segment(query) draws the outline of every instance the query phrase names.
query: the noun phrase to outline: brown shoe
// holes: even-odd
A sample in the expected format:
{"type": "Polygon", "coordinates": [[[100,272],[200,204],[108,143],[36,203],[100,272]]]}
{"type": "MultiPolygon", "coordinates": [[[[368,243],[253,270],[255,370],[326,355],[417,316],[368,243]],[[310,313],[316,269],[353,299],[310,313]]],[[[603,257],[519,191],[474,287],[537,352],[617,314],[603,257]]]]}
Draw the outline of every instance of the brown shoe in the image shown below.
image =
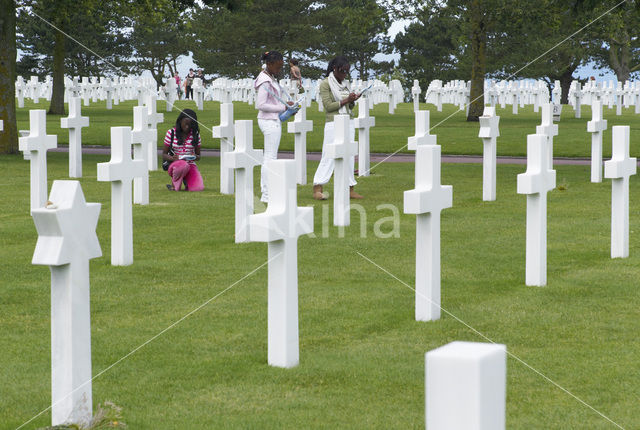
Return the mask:
{"type": "Polygon", "coordinates": [[[325,200],[327,199],[327,195],[322,192],[323,187],[321,186],[323,185],[314,185],[313,188],[313,198],[317,200],[325,200]]]}
{"type": "Polygon", "coordinates": [[[354,187],[352,186],[350,186],[350,198],[353,199],[363,199],[363,196],[359,194],[354,191],[354,187]]]}

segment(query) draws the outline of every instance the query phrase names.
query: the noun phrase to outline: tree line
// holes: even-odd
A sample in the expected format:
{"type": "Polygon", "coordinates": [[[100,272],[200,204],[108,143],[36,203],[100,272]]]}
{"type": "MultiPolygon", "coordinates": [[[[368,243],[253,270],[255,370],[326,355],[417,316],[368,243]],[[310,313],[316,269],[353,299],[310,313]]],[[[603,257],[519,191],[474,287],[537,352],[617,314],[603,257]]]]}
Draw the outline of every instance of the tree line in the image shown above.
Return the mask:
{"type": "Polygon", "coordinates": [[[471,79],[471,106],[468,120],[477,120],[485,104],[482,95],[484,78],[508,79],[531,78],[561,82],[564,104],[575,69],[590,62],[603,69],[613,70],[620,81],[628,80],[640,66],[640,43],[635,30],[640,27],[640,0],[251,0],[20,0],[0,0],[0,10],[16,12],[0,18],[0,31],[7,44],[0,44],[0,120],[5,118],[5,132],[0,134],[0,152],[16,152],[18,146],[11,141],[11,116],[5,112],[15,108],[13,83],[16,75],[53,76],[53,92],[50,113],[64,114],[64,76],[88,76],[136,74],[148,69],[158,84],[177,70],[177,58],[191,52],[195,63],[210,75],[236,78],[253,77],[259,70],[259,57],[265,50],[278,49],[288,58],[296,58],[303,64],[305,77],[320,78],[327,60],[339,53],[349,57],[356,75],[363,80],[373,76],[400,79],[407,88],[415,78],[424,87],[432,80],[471,79]],[[387,35],[390,26],[397,19],[409,20],[410,24],[391,41],[387,35]],[[398,62],[375,59],[377,53],[398,54],[398,62]],[[16,47],[23,54],[19,62],[15,61],[16,47]]]}

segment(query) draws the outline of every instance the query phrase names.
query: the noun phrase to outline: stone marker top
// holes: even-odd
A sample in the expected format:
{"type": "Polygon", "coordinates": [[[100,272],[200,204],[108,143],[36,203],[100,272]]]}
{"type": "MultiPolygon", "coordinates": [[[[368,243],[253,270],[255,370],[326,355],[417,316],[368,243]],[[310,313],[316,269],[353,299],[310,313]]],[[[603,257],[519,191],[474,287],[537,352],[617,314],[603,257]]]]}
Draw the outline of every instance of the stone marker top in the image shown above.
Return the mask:
{"type": "Polygon", "coordinates": [[[527,135],[527,169],[525,173],[518,174],[517,179],[517,194],[530,194],[545,193],[554,189],[556,185],[556,171],[551,169],[549,165],[549,150],[547,142],[548,136],[541,134],[527,135]]]}
{"type": "Polygon", "coordinates": [[[437,145],[437,136],[429,134],[430,130],[430,111],[426,110],[418,110],[414,112],[415,124],[415,135],[408,138],[408,143],[407,148],[410,150],[416,150],[419,145],[437,145]]]}
{"type": "Polygon", "coordinates": [[[109,162],[101,163],[97,164],[97,181],[127,181],[131,180],[135,177],[141,177],[146,171],[146,165],[144,160],[134,160],[131,156],[131,127],[111,127],[111,158],[109,162]]]}
{"type": "Polygon", "coordinates": [[[476,358],[488,357],[493,355],[497,352],[506,351],[506,346],[503,344],[495,344],[479,342],[455,341],[435,349],[428,352],[429,357],[444,357],[452,359],[464,359],[473,357],[476,358]]]}
{"type": "MultiPolygon", "coordinates": [[[[253,148],[253,120],[237,120],[235,124],[236,143],[234,151],[226,152],[223,155],[232,167],[238,169],[250,169],[254,166],[262,164],[263,160],[263,151],[258,149],[253,148]]],[[[247,184],[252,190],[253,184],[247,184]]]]}
{"type": "Polygon", "coordinates": [[[607,129],[607,120],[603,119],[602,101],[594,101],[592,105],[592,120],[587,122],[587,131],[593,133],[602,131],[607,129]]]}
{"type": "Polygon", "coordinates": [[[31,210],[38,234],[38,239],[31,264],[57,266],[71,263],[74,255],[78,255],[82,258],[90,259],[100,257],[102,253],[96,232],[96,228],[101,207],[100,203],[86,203],[79,181],[55,180],[52,186],[50,197],[50,203],[45,207],[31,210]]]}
{"type": "Polygon", "coordinates": [[[415,188],[404,192],[404,211],[408,214],[421,214],[439,212],[444,209],[452,207],[452,185],[441,185],[441,147],[437,145],[420,145],[416,151],[415,188]]]}
{"type": "Polygon", "coordinates": [[[269,200],[266,212],[251,215],[249,219],[251,240],[258,242],[270,242],[283,239],[294,239],[301,235],[313,232],[313,207],[297,207],[297,193],[295,177],[295,160],[269,160],[266,164],[268,177],[269,191],[269,200]]]}
{"type": "Polygon", "coordinates": [[[336,115],[334,118],[335,129],[334,136],[334,142],[326,145],[326,153],[329,158],[339,159],[343,159],[347,160],[350,156],[355,156],[357,151],[356,142],[350,140],[349,123],[349,115],[336,115]]]}
{"type": "Polygon", "coordinates": [[[605,162],[605,177],[613,179],[625,178],[632,175],[636,174],[637,170],[637,159],[629,156],[630,126],[614,126],[612,129],[612,159],[605,162]]]}
{"type": "Polygon", "coordinates": [[[229,140],[233,140],[234,136],[234,122],[233,103],[222,103],[220,106],[220,113],[221,121],[220,125],[212,127],[212,138],[224,138],[229,140]]]}
{"type": "Polygon", "coordinates": [[[546,103],[542,105],[542,124],[536,127],[536,134],[544,134],[551,137],[558,135],[558,125],[553,123],[553,105],[550,103],[546,103]]]}
{"type": "Polygon", "coordinates": [[[492,138],[500,136],[499,129],[499,123],[500,117],[496,116],[495,107],[485,107],[482,115],[479,119],[480,123],[479,138],[492,138]]]}
{"type": "Polygon", "coordinates": [[[28,136],[20,137],[19,142],[19,149],[22,151],[44,151],[58,147],[57,146],[57,135],[46,135],[46,110],[30,110],[30,132],[28,136]]]}
{"type": "Polygon", "coordinates": [[[80,128],[89,126],[89,118],[85,116],[82,116],[81,109],[81,97],[71,97],[68,103],[69,109],[69,116],[65,118],[61,118],[61,128],[80,128]]]}

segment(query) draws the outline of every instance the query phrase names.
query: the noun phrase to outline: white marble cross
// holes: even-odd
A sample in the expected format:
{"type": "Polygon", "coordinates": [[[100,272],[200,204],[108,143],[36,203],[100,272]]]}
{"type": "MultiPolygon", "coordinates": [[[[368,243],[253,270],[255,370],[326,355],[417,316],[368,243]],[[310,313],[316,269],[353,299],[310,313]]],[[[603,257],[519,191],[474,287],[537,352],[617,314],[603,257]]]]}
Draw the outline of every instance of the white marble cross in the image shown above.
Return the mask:
{"type": "Polygon", "coordinates": [[[327,157],[335,159],[334,178],[334,191],[333,195],[334,225],[339,226],[348,226],[350,223],[350,212],[349,171],[351,168],[350,158],[356,155],[356,142],[351,142],[350,123],[350,119],[348,115],[335,115],[334,120],[334,142],[326,145],[327,157]]]}
{"type": "Polygon", "coordinates": [[[23,80],[22,76],[18,76],[17,79],[15,86],[16,91],[18,100],[18,108],[24,108],[24,102],[25,84],[23,80]]]}
{"type": "Polygon", "coordinates": [[[354,119],[354,123],[355,127],[358,131],[358,176],[369,176],[370,172],[370,128],[375,126],[375,117],[369,116],[369,102],[367,96],[358,100],[358,117],[354,119]]]}
{"type": "Polygon", "coordinates": [[[81,86],[82,90],[82,94],[83,104],[85,106],[89,106],[90,102],[90,96],[91,90],[89,81],[88,77],[83,77],[81,86]]]}
{"type": "Polygon", "coordinates": [[[436,349],[425,354],[425,384],[426,428],[430,430],[504,430],[506,425],[506,381],[507,377],[506,360],[506,346],[501,344],[455,341],[436,349]]]}
{"type": "Polygon", "coordinates": [[[235,124],[235,139],[236,143],[234,151],[222,153],[222,158],[224,158],[224,164],[235,170],[235,243],[249,242],[249,236],[248,217],[254,213],[253,168],[258,165],[262,165],[263,159],[262,150],[257,150],[253,148],[253,121],[249,120],[238,120],[235,124]]]}
{"type": "Polygon", "coordinates": [[[31,97],[33,101],[33,103],[38,104],[39,102],[39,86],[38,77],[36,76],[31,76],[30,82],[31,90],[31,97]]]}
{"type": "Polygon", "coordinates": [[[166,96],[166,111],[171,113],[177,94],[177,85],[174,77],[170,77],[167,81],[165,88],[166,96]]]}
{"type": "Polygon", "coordinates": [[[582,97],[581,84],[578,82],[576,82],[575,91],[574,89],[575,105],[575,118],[581,118],[581,111],[582,97]]]}
{"type": "Polygon", "coordinates": [[[597,183],[602,182],[602,166],[603,162],[602,147],[603,131],[607,129],[607,120],[603,120],[603,114],[602,103],[599,99],[592,102],[592,120],[587,122],[587,131],[592,133],[591,169],[591,182],[597,183]]]}
{"type": "Polygon", "coordinates": [[[212,127],[212,134],[214,138],[220,138],[220,144],[221,163],[220,170],[220,188],[222,194],[234,194],[233,169],[228,166],[222,164],[222,153],[233,151],[234,143],[234,116],[233,103],[220,103],[220,114],[221,122],[219,126],[212,127]]]}
{"type": "Polygon", "coordinates": [[[106,93],[106,109],[111,111],[112,107],[112,99],[115,88],[109,78],[106,78],[105,82],[103,83],[102,88],[106,93]]]}
{"type": "Polygon", "coordinates": [[[148,111],[148,116],[149,128],[153,131],[154,135],[152,144],[148,146],[148,154],[147,159],[149,171],[156,171],[158,167],[157,128],[157,124],[164,122],[164,114],[160,113],[157,113],[157,96],[154,94],[147,94],[146,103],[148,111]]]}
{"type": "MultiPolygon", "coordinates": [[[[131,133],[131,141],[133,148],[133,160],[142,160],[144,164],[148,169],[149,163],[147,159],[150,155],[149,147],[154,146],[157,138],[157,132],[149,128],[148,109],[144,106],[136,106],[133,108],[134,118],[134,126],[131,133]]],[[[149,176],[148,171],[143,176],[134,178],[133,185],[134,189],[133,194],[133,203],[144,205],[149,204],[149,176]]]]}
{"type": "Polygon", "coordinates": [[[132,189],[132,182],[135,177],[141,177],[148,174],[147,167],[142,160],[132,160],[131,155],[131,127],[111,127],[111,162],[97,164],[97,181],[111,181],[111,264],[119,266],[131,265],[133,261],[132,189]]]}
{"type": "Polygon", "coordinates": [[[97,203],[86,203],[79,181],[63,181],[55,180],[49,198],[51,203],[46,207],[33,209],[32,216],[39,235],[32,261],[36,265],[49,265],[51,273],[51,330],[52,426],[68,423],[88,425],[92,415],[90,297],[89,260],[102,255],[96,231],[101,205],[97,203]]]}
{"type": "Polygon", "coordinates": [[[478,137],[483,139],[483,201],[496,201],[496,175],[497,149],[496,138],[499,137],[499,121],[500,117],[496,116],[495,107],[485,107],[483,114],[479,119],[480,124],[480,128],[478,137]]]}
{"type": "Polygon", "coordinates": [[[419,145],[437,145],[437,136],[429,134],[430,128],[430,112],[427,110],[419,110],[414,112],[415,122],[415,135],[408,138],[408,144],[407,148],[410,150],[416,150],[419,145]]]}
{"type": "Polygon", "coordinates": [[[306,120],[306,105],[304,102],[294,118],[294,120],[287,123],[287,129],[288,133],[294,133],[294,156],[296,163],[296,179],[298,184],[303,185],[307,183],[307,168],[306,149],[307,133],[312,131],[313,127],[313,120],[306,120]]]}
{"type": "Polygon", "coordinates": [[[89,118],[81,115],[81,97],[71,97],[69,101],[69,116],[66,118],[61,118],[61,128],[69,128],[69,176],[73,178],[78,178],[82,177],[82,159],[81,128],[89,126],[89,118]]]}
{"type": "Polygon", "coordinates": [[[612,179],[611,232],[611,258],[625,258],[629,256],[629,177],[636,174],[637,168],[637,159],[629,157],[629,148],[630,130],[629,126],[614,126],[612,129],[612,159],[605,162],[605,177],[612,179]]]}
{"type": "Polygon", "coordinates": [[[543,134],[547,136],[548,140],[548,144],[549,148],[547,152],[548,154],[548,165],[550,169],[553,167],[553,138],[558,135],[558,125],[553,123],[553,105],[550,103],[543,103],[542,106],[542,111],[541,118],[542,122],[540,126],[536,126],[536,134],[543,134]]]}
{"type": "Polygon", "coordinates": [[[415,317],[417,321],[425,321],[436,320],[440,318],[440,286],[441,276],[440,243],[440,219],[441,211],[452,206],[452,185],[441,185],[441,147],[437,145],[418,145],[416,150],[415,171],[415,189],[404,192],[404,213],[416,215],[416,265],[415,290],[416,294],[415,311],[415,317]]]}
{"type": "Polygon", "coordinates": [[[555,188],[556,182],[556,173],[549,164],[547,135],[537,134],[527,136],[527,172],[517,175],[517,193],[527,195],[526,236],[526,286],[546,286],[547,265],[547,193],[555,188]]]}
{"type": "Polygon", "coordinates": [[[420,100],[419,99],[421,92],[418,79],[413,81],[413,86],[411,90],[413,101],[414,112],[417,112],[419,109],[419,104],[420,100]]]}
{"type": "Polygon", "coordinates": [[[389,110],[389,114],[394,114],[395,108],[394,91],[393,89],[390,85],[387,91],[388,104],[389,110]]]}
{"type": "Polygon", "coordinates": [[[198,110],[203,110],[204,98],[204,94],[205,90],[201,78],[195,78],[193,88],[193,95],[198,110]]]}
{"type": "Polygon", "coordinates": [[[313,207],[297,207],[297,192],[295,180],[295,162],[291,160],[269,160],[267,164],[268,178],[268,206],[266,212],[249,216],[250,240],[257,242],[268,242],[268,363],[272,366],[288,368],[298,365],[299,361],[298,312],[298,284],[297,241],[299,236],[313,231],[313,207]]]}
{"type": "Polygon", "coordinates": [[[30,165],[30,209],[33,210],[44,206],[47,200],[47,157],[46,153],[48,149],[52,149],[57,147],[57,135],[46,135],[46,110],[30,110],[30,135],[19,138],[19,150],[29,155],[30,165]]]}

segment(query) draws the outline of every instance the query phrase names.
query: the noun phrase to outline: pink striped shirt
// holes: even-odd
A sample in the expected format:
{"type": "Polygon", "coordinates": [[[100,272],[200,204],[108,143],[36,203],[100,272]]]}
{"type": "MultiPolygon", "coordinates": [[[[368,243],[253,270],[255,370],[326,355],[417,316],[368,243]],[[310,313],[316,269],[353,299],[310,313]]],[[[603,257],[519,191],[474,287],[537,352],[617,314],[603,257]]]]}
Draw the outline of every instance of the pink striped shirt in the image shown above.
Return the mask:
{"type": "MultiPolygon", "coordinates": [[[[166,134],[164,139],[164,143],[165,147],[171,147],[171,139],[172,129],[174,134],[173,145],[173,150],[174,154],[178,156],[187,155],[195,155],[195,149],[193,145],[193,133],[194,132],[190,131],[188,136],[184,140],[183,145],[178,145],[178,138],[174,128],[168,130],[166,134]]],[[[195,146],[200,147],[201,145],[201,140],[199,135],[198,144],[195,146]]],[[[186,161],[191,164],[195,164],[194,160],[186,161]]]]}

